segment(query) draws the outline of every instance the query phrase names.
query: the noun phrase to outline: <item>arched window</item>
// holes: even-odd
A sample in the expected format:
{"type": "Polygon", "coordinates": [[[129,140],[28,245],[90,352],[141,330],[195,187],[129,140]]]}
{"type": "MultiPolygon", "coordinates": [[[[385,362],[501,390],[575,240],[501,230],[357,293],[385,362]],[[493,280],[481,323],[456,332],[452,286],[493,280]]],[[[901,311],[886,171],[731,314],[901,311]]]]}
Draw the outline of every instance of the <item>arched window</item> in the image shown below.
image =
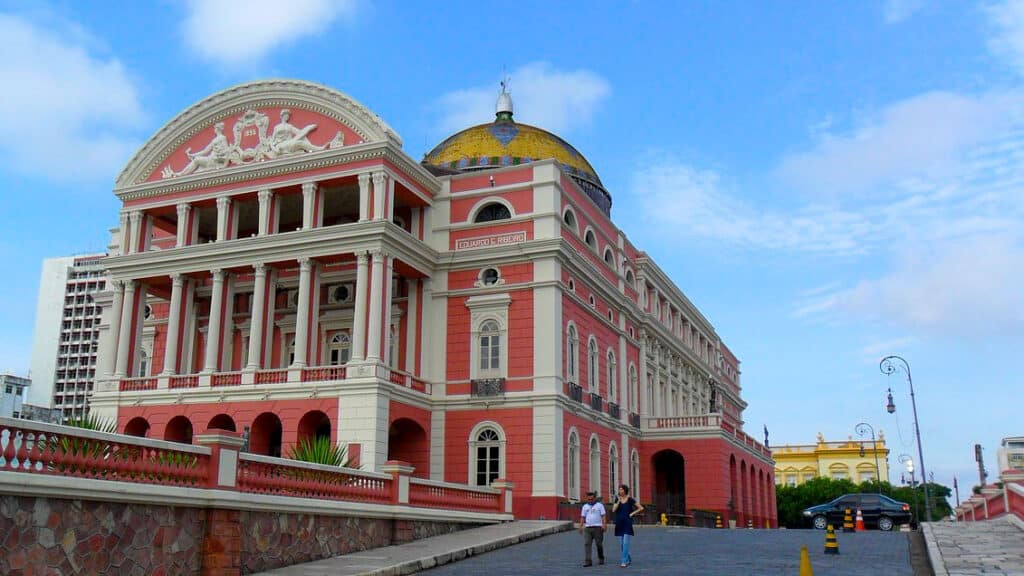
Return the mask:
{"type": "Polygon", "coordinates": [[[511,214],[508,208],[503,204],[499,202],[494,202],[486,205],[479,210],[476,215],[474,221],[476,223],[481,223],[509,219],[511,218],[511,214]]]}
{"type": "Polygon", "coordinates": [[[619,457],[616,444],[614,442],[610,444],[609,453],[609,494],[614,495],[620,482],[619,477],[619,457]]]}
{"type": "Polygon", "coordinates": [[[500,336],[498,323],[492,320],[488,320],[483,323],[480,330],[479,343],[479,364],[480,374],[484,376],[496,374],[500,372],[500,336]]]}
{"type": "Polygon", "coordinates": [[[591,248],[596,251],[597,249],[596,237],[593,231],[588,229],[585,234],[584,240],[587,245],[591,248]]]}
{"type": "Polygon", "coordinates": [[[617,402],[616,359],[613,351],[609,349],[607,355],[607,364],[606,368],[607,374],[608,398],[609,402],[617,402]]]}
{"type": "Polygon", "coordinates": [[[563,220],[566,226],[567,226],[575,232],[577,231],[576,218],[574,212],[570,209],[566,209],[566,210],[563,216],[563,220]]]}
{"type": "Polygon", "coordinates": [[[572,383],[578,383],[578,337],[575,325],[569,324],[566,334],[566,379],[572,383]]]}
{"type": "Polygon", "coordinates": [[[591,337],[588,344],[588,381],[589,391],[595,393],[599,393],[599,359],[596,339],[591,337]]]}
{"type": "Polygon", "coordinates": [[[601,493],[601,488],[600,449],[598,440],[596,436],[592,436],[590,442],[589,449],[589,460],[590,490],[595,492],[600,495],[601,493]]]}
{"type": "Polygon", "coordinates": [[[347,363],[350,359],[351,349],[350,339],[347,332],[339,332],[334,334],[329,345],[329,361],[331,365],[339,365],[347,363]]]}
{"type": "Polygon", "coordinates": [[[641,498],[640,483],[640,461],[638,452],[634,449],[631,454],[630,467],[631,491],[634,498],[638,500],[641,498]]]}
{"type": "Polygon", "coordinates": [[[489,423],[475,429],[470,438],[471,471],[470,476],[470,484],[478,486],[490,486],[493,481],[503,476],[504,472],[503,460],[504,444],[503,437],[499,429],[489,423]]]}
{"type": "Polygon", "coordinates": [[[137,377],[143,377],[148,376],[149,372],[150,364],[150,358],[148,353],[143,349],[139,349],[139,355],[138,372],[137,377]]]}
{"type": "Polygon", "coordinates": [[[615,264],[615,261],[613,252],[610,248],[606,248],[604,255],[604,261],[610,266],[614,268],[615,264]]]}
{"type": "Polygon", "coordinates": [[[630,411],[634,412],[638,412],[638,374],[635,365],[631,363],[629,367],[629,395],[628,402],[630,411]]]}
{"type": "Polygon", "coordinates": [[[570,431],[567,454],[568,466],[568,495],[570,499],[576,500],[580,500],[580,448],[578,435],[575,430],[570,431]]]}
{"type": "Polygon", "coordinates": [[[625,279],[627,285],[635,289],[635,278],[633,272],[627,269],[625,279]]]}

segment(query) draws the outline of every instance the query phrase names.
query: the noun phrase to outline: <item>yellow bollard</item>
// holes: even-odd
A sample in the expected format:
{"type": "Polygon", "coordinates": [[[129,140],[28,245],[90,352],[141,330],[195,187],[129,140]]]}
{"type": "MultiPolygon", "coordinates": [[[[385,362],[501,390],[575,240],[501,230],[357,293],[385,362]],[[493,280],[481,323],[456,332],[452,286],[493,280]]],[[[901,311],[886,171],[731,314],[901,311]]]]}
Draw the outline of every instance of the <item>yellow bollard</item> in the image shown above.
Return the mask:
{"type": "Polygon", "coordinates": [[[847,508],[845,510],[843,527],[842,528],[842,532],[846,533],[850,533],[854,532],[854,525],[853,518],[851,513],[851,509],[847,508]]]}
{"type": "Polygon", "coordinates": [[[799,576],[813,576],[813,570],[809,558],[808,551],[806,546],[802,546],[801,549],[799,573],[799,576]]]}
{"type": "Polygon", "coordinates": [[[715,528],[719,529],[723,528],[722,519],[720,514],[718,514],[717,516],[716,514],[715,528]]]}
{"type": "Polygon", "coordinates": [[[839,555],[839,550],[838,543],[833,526],[830,523],[827,528],[824,551],[825,555],[839,555]]]}
{"type": "Polygon", "coordinates": [[[770,529],[771,527],[770,520],[767,520],[766,518],[765,525],[765,529],[770,529]]]}
{"type": "Polygon", "coordinates": [[[660,519],[662,526],[667,526],[667,517],[666,513],[661,513],[660,518],[660,519]]]}

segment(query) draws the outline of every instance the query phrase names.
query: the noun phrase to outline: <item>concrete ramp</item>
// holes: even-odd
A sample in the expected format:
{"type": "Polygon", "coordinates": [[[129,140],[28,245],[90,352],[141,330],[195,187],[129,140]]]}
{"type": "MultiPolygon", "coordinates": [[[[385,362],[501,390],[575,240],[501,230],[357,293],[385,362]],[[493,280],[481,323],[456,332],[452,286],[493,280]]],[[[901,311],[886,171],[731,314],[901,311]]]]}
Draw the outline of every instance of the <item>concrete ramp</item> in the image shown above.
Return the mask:
{"type": "Polygon", "coordinates": [[[506,547],[547,535],[572,529],[572,523],[567,521],[516,521],[507,523],[486,526],[419,540],[405,544],[369,550],[259,573],[257,576],[394,576],[410,574],[475,555],[506,547]]]}

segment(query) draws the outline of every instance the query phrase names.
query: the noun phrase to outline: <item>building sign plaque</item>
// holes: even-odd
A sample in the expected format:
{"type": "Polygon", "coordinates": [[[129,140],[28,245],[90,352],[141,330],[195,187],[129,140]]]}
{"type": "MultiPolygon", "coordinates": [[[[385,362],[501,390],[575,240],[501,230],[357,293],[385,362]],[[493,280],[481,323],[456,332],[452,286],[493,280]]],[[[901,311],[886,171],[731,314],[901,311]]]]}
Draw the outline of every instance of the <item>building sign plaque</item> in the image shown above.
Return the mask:
{"type": "Polygon", "coordinates": [[[519,231],[510,233],[496,234],[455,240],[455,250],[463,250],[494,247],[502,245],[520,243],[527,241],[527,236],[525,231],[519,231]]]}

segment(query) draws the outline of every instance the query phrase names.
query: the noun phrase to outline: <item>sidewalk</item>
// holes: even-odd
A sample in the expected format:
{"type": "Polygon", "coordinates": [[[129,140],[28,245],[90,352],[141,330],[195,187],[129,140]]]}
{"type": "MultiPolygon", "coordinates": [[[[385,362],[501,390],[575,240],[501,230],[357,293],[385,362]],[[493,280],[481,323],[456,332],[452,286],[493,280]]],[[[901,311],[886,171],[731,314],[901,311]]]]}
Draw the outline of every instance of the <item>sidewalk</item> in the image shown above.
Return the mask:
{"type": "Polygon", "coordinates": [[[374,549],[260,573],[256,576],[394,576],[412,573],[544,536],[571,529],[573,523],[566,521],[516,521],[509,523],[492,525],[424,539],[400,545],[374,549]]]}
{"type": "Polygon", "coordinates": [[[1024,529],[1006,518],[987,521],[923,523],[924,535],[935,576],[966,576],[987,575],[1024,576],[1024,529]]]}

